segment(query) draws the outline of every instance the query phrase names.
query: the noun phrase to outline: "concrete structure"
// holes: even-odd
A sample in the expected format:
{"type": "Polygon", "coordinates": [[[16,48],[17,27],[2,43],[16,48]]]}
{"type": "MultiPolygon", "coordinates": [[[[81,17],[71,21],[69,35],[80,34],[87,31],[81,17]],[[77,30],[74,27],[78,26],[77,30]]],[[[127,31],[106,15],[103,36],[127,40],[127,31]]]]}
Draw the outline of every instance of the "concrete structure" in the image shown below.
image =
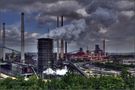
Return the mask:
{"type": "Polygon", "coordinates": [[[5,45],[5,23],[3,23],[3,35],[2,42],[3,46],[2,51],[3,56],[2,54],[3,60],[4,62],[5,60],[5,47],[4,49],[5,45]]]}
{"type": "Polygon", "coordinates": [[[47,38],[42,38],[38,39],[38,73],[41,74],[42,74],[42,72],[48,68],[53,66],[53,39],[47,38]]]}
{"type": "MultiPolygon", "coordinates": [[[[59,57],[60,52],[60,48],[59,39],[57,39],[57,60],[59,60],[60,56],[59,57]]],[[[59,17],[57,15],[57,29],[59,26],[59,17]]]]}
{"type": "Polygon", "coordinates": [[[65,40],[61,39],[61,48],[60,59],[63,60],[64,58],[64,41],[65,40]]]}
{"type": "MultiPolygon", "coordinates": [[[[63,60],[64,58],[64,41],[62,37],[61,42],[61,48],[60,59],[63,60]]],[[[63,26],[63,16],[61,16],[61,26],[63,26]]]]}
{"type": "Polygon", "coordinates": [[[103,43],[103,51],[105,55],[106,49],[106,42],[104,38],[103,43]]]}
{"type": "Polygon", "coordinates": [[[122,64],[130,65],[132,65],[130,64],[135,65],[135,59],[134,58],[130,58],[128,59],[124,59],[122,60],[122,64]]]}
{"type": "Polygon", "coordinates": [[[23,45],[25,45],[24,41],[25,43],[24,38],[24,13],[21,13],[21,62],[24,63],[25,63],[25,50],[24,52],[25,48],[24,49],[25,46],[23,45]]]}
{"type": "Polygon", "coordinates": [[[67,51],[68,45],[67,41],[65,41],[65,60],[67,60],[67,51]]]}
{"type": "Polygon", "coordinates": [[[59,51],[60,48],[59,39],[57,39],[57,59],[58,61],[60,57],[59,53],[60,55],[60,49],[59,51]]]}

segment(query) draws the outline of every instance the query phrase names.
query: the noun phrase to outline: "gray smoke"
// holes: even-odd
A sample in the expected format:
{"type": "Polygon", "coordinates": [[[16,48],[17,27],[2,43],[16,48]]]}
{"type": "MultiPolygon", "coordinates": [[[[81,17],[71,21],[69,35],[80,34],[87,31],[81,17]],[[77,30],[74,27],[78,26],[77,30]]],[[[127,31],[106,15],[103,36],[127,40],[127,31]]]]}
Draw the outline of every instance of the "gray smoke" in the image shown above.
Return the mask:
{"type": "Polygon", "coordinates": [[[115,0],[115,3],[114,0],[102,0],[104,1],[97,0],[93,0],[89,5],[88,4],[84,10],[87,12],[87,16],[83,17],[82,17],[86,23],[87,24],[83,26],[84,28],[77,31],[77,33],[75,29],[72,29],[72,25],[65,26],[61,28],[58,28],[52,31],[50,36],[52,36],[66,39],[75,41],[76,45],[78,45],[78,47],[90,47],[94,46],[94,44],[98,43],[103,44],[101,43],[103,39],[107,39],[106,40],[108,44],[111,49],[111,45],[117,46],[120,48],[119,46],[123,45],[125,47],[129,46],[128,43],[124,43],[134,39],[135,19],[134,20],[135,14],[135,3],[134,1],[122,0],[115,0]],[[74,32],[76,33],[73,33],[74,32]]]}
{"type": "MultiPolygon", "coordinates": [[[[39,0],[38,1],[32,0],[30,1],[26,0],[20,1],[22,0],[14,0],[7,2],[5,0],[1,0],[0,3],[0,8],[5,9],[10,9],[14,10],[23,11],[30,14],[34,13],[38,13],[35,17],[35,19],[39,24],[44,26],[48,23],[52,25],[52,24],[56,23],[56,16],[62,16],[62,14],[65,18],[65,23],[72,23],[59,28],[53,29],[50,31],[49,36],[55,38],[64,38],[64,39],[72,42],[73,40],[76,46],[79,47],[85,47],[89,46],[90,48],[94,46],[95,43],[101,43],[102,39],[106,39],[108,48],[112,50],[113,49],[114,51],[114,47],[118,47],[118,48],[126,51],[128,49],[133,50],[129,48],[127,48],[129,45],[128,41],[130,40],[130,41],[134,39],[135,31],[135,0],[69,0],[43,0],[45,1],[39,0]]],[[[48,36],[44,33],[44,37],[48,36]]]]}
{"type": "Polygon", "coordinates": [[[79,19],[81,20],[74,21],[70,24],[68,25],[62,26],[64,27],[57,28],[53,30],[51,30],[51,33],[50,31],[49,36],[54,38],[57,39],[62,39],[62,38],[69,41],[76,40],[80,37],[79,35],[83,32],[85,31],[86,23],[84,19],[79,19]]]}

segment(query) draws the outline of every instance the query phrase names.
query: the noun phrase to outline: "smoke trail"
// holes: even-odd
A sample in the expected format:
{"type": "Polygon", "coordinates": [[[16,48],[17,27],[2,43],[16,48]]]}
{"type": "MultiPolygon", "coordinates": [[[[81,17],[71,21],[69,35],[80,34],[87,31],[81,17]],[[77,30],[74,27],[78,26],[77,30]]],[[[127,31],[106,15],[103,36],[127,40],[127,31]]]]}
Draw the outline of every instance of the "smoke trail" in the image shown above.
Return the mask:
{"type": "MultiPolygon", "coordinates": [[[[80,34],[85,31],[86,25],[86,23],[84,19],[80,19],[80,20],[73,21],[71,24],[63,26],[64,27],[57,28],[53,30],[50,31],[49,36],[50,37],[57,39],[61,39],[62,38],[68,41],[77,40],[78,39],[80,34]]],[[[46,37],[47,35],[48,34],[44,34],[43,37],[46,37]]]]}

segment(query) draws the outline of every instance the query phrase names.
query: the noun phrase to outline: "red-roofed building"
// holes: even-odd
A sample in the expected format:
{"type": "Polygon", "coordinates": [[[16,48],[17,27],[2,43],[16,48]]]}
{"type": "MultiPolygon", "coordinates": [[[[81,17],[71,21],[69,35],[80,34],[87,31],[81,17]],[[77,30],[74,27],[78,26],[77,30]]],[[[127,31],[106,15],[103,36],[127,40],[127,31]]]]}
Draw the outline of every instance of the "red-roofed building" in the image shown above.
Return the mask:
{"type": "Polygon", "coordinates": [[[73,54],[72,53],[70,59],[75,60],[84,60],[97,61],[107,61],[108,58],[106,54],[102,52],[103,51],[99,49],[99,51],[97,50],[93,51],[95,52],[90,52],[88,49],[85,53],[81,47],[79,51],[80,52],[77,52],[73,54]]]}

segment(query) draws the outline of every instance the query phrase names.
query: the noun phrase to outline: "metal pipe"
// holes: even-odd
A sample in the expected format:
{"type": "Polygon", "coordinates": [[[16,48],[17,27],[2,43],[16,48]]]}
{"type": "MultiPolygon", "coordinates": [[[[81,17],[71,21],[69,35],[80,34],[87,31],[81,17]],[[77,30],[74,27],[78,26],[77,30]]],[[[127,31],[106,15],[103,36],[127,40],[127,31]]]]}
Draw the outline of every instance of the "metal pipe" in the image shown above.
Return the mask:
{"type": "Polygon", "coordinates": [[[24,48],[25,47],[24,44],[25,46],[24,41],[24,13],[21,13],[21,61],[24,65],[25,61],[25,57],[24,48]]]}

